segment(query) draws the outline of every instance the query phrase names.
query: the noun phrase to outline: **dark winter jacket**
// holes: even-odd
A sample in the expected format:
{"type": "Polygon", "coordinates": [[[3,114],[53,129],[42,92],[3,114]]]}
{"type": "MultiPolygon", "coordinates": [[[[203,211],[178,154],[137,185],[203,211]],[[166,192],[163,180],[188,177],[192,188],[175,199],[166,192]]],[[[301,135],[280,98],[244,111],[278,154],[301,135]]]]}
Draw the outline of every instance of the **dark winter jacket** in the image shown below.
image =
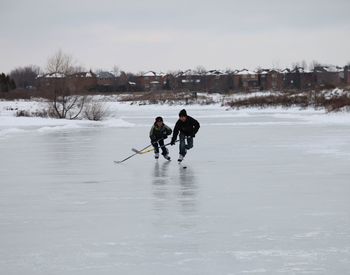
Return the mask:
{"type": "Polygon", "coordinates": [[[172,141],[175,142],[179,133],[179,132],[184,135],[194,137],[195,135],[198,131],[200,127],[200,126],[199,122],[195,119],[189,116],[187,116],[187,118],[185,122],[183,122],[179,119],[176,124],[174,130],[173,134],[172,141]]]}
{"type": "Polygon", "coordinates": [[[149,134],[151,141],[156,141],[163,138],[165,139],[166,137],[172,133],[172,132],[171,128],[164,124],[159,128],[155,122],[151,129],[149,134]]]}

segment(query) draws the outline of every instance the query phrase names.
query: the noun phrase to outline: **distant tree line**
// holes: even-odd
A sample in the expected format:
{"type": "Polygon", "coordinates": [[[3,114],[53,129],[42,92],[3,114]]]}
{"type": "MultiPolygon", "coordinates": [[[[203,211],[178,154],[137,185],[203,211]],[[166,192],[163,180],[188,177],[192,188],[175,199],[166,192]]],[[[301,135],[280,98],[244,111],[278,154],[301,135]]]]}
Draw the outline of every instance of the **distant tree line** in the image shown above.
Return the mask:
{"type": "Polygon", "coordinates": [[[4,75],[6,74],[2,73],[0,75],[0,92],[8,92],[8,91],[16,89],[16,85],[14,79],[11,79],[9,75],[4,75]]]}
{"type": "Polygon", "coordinates": [[[32,89],[35,85],[35,80],[37,76],[38,76],[40,72],[40,68],[38,66],[30,65],[29,66],[21,67],[16,68],[10,72],[10,77],[15,81],[16,85],[17,88],[30,89],[32,89]]]}

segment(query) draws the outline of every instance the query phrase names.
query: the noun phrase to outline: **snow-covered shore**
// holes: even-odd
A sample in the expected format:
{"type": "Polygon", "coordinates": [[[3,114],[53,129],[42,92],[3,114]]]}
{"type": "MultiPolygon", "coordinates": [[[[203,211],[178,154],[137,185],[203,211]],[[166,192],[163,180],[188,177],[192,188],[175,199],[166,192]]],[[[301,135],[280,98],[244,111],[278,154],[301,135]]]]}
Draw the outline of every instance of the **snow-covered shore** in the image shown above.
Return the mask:
{"type": "MultiPolygon", "coordinates": [[[[217,125],[225,124],[225,118],[240,117],[252,118],[258,116],[269,117],[275,120],[270,123],[286,123],[285,120],[290,119],[294,120],[298,123],[302,123],[350,124],[350,116],[347,112],[329,113],[322,109],[318,110],[311,108],[300,108],[296,107],[288,108],[277,107],[261,108],[244,108],[236,110],[221,105],[223,101],[238,99],[243,97],[262,96],[270,95],[268,93],[257,93],[245,95],[240,94],[233,96],[225,97],[220,94],[198,94],[198,96],[211,99],[214,103],[207,105],[200,104],[186,105],[180,101],[178,105],[160,104],[141,104],[138,102],[118,101],[122,98],[118,95],[106,96],[93,96],[91,100],[101,102],[107,110],[106,117],[101,121],[77,120],[45,118],[33,117],[16,117],[17,111],[25,111],[29,113],[37,112],[46,108],[48,104],[44,99],[6,101],[0,101],[0,137],[10,136],[9,135],[22,133],[26,131],[37,131],[41,132],[65,129],[73,129],[93,127],[143,127],[147,125],[137,122],[137,117],[148,118],[151,123],[154,116],[161,115],[165,116],[171,126],[175,122],[179,109],[186,108],[190,113],[194,113],[199,118],[219,118],[214,123],[217,125]]],[[[241,123],[253,123],[248,121],[244,121],[241,123]]]]}

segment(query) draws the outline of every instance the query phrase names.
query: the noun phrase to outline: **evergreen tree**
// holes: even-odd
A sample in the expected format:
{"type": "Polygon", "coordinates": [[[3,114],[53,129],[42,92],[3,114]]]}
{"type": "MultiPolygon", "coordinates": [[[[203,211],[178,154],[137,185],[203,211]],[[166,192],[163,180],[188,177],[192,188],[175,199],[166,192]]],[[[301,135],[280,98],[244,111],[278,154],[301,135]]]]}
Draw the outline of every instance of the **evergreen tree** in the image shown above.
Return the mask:
{"type": "Polygon", "coordinates": [[[9,75],[4,75],[6,74],[2,73],[0,75],[0,92],[7,92],[11,90],[16,89],[16,85],[13,79],[10,78],[9,75]]]}
{"type": "Polygon", "coordinates": [[[16,89],[16,84],[14,80],[12,79],[11,79],[9,84],[9,88],[12,90],[16,89]]]}

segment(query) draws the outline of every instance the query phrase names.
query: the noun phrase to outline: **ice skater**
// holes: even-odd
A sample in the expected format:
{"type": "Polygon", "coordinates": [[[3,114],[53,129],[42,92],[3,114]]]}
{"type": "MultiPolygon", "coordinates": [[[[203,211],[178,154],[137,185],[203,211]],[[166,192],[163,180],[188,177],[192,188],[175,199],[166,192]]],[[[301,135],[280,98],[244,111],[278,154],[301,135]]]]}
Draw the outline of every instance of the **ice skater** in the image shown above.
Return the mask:
{"type": "Polygon", "coordinates": [[[159,147],[161,148],[163,157],[168,160],[170,160],[171,159],[169,155],[168,149],[164,146],[164,141],[172,132],[171,128],[164,124],[163,122],[163,118],[159,116],[159,117],[156,118],[154,123],[150,131],[150,137],[152,146],[153,144],[155,155],[154,154],[155,159],[159,159],[159,147]]]}
{"type": "Polygon", "coordinates": [[[179,133],[180,133],[179,156],[178,161],[181,162],[184,158],[187,152],[187,150],[191,149],[193,146],[193,139],[198,131],[200,127],[200,125],[198,121],[190,116],[188,116],[186,110],[184,109],[180,111],[179,115],[179,119],[176,123],[175,127],[174,128],[173,134],[171,142],[171,145],[175,145],[176,140],[179,133]]]}

